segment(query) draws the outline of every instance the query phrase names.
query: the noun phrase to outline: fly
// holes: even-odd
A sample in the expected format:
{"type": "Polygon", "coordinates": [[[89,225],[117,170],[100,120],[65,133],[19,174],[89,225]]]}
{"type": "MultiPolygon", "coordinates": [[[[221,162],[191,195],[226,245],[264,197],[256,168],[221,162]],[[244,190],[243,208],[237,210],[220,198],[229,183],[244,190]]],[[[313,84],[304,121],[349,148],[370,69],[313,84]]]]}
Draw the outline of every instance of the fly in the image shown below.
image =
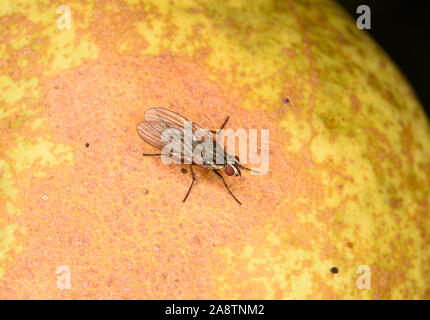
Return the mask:
{"type": "MultiPolygon", "coordinates": [[[[178,152],[169,153],[169,156],[182,163],[189,163],[192,179],[191,184],[183,200],[184,203],[189,195],[196,179],[193,166],[199,166],[213,171],[222,181],[228,191],[237,203],[241,205],[241,203],[234,195],[218,170],[223,170],[227,176],[241,176],[241,169],[252,171],[254,170],[244,167],[237,156],[232,156],[223,148],[216,143],[212,135],[210,135],[210,144],[214,146],[209,153],[206,147],[207,140],[200,141],[192,140],[191,144],[186,142],[184,125],[188,120],[175,112],[162,108],[151,108],[145,112],[144,121],[140,122],[137,127],[137,131],[139,135],[143,140],[157,149],[162,150],[166,146],[167,142],[162,139],[163,132],[168,129],[174,129],[181,133],[179,136],[171,138],[169,143],[177,146],[177,150],[182,150],[178,152]],[[199,148],[206,151],[201,153],[201,161],[197,162],[185,152],[187,146],[193,150],[199,148]],[[221,163],[215,161],[215,159],[222,159],[221,163]]],[[[200,129],[209,134],[217,131],[204,129],[196,123],[192,122],[192,133],[200,129]]],[[[144,153],[143,156],[167,156],[163,153],[147,154],[144,153]]],[[[229,120],[228,116],[219,130],[223,129],[229,120]]]]}

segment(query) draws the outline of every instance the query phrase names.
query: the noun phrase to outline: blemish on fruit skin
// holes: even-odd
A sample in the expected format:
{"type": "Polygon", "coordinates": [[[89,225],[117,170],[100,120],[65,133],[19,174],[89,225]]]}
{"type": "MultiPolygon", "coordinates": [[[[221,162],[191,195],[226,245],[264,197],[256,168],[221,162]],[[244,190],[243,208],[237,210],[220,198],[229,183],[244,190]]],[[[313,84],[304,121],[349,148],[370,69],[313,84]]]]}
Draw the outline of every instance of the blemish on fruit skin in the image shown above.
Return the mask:
{"type": "Polygon", "coordinates": [[[330,270],[331,273],[336,274],[339,272],[338,268],[336,267],[332,267],[330,270]]]}
{"type": "Polygon", "coordinates": [[[351,109],[354,114],[360,112],[361,108],[361,103],[357,96],[353,93],[351,93],[349,97],[352,105],[351,109]]]}
{"type": "Polygon", "coordinates": [[[282,103],[287,105],[288,104],[290,103],[290,99],[286,97],[282,98],[281,101],[282,103]]]}
{"type": "Polygon", "coordinates": [[[402,204],[403,200],[398,198],[394,198],[390,200],[390,203],[391,207],[396,208],[401,208],[402,206],[402,204]]]}

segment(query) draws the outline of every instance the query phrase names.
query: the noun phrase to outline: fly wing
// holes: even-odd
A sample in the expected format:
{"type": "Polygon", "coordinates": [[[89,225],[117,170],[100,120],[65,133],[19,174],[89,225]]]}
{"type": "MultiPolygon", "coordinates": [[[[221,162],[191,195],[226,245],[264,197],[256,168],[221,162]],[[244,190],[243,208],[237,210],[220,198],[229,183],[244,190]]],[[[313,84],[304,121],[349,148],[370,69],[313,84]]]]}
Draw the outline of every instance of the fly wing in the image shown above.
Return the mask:
{"type": "Polygon", "coordinates": [[[168,143],[170,148],[168,148],[169,154],[162,154],[165,156],[171,157],[175,162],[180,163],[192,163],[192,154],[189,152],[185,152],[188,150],[192,150],[190,146],[184,146],[184,134],[182,130],[171,126],[167,126],[165,122],[161,121],[148,121],[144,121],[139,123],[137,127],[137,131],[140,137],[147,143],[158,149],[163,151],[164,148],[168,143]],[[164,142],[162,138],[164,132],[168,129],[179,129],[173,131],[167,132],[169,140],[164,142]]]}
{"type": "Polygon", "coordinates": [[[172,144],[176,147],[182,146],[182,149],[174,149],[177,150],[181,150],[181,152],[177,151],[172,152],[168,155],[173,157],[177,160],[181,159],[186,163],[193,163],[193,154],[194,148],[199,142],[192,137],[183,138],[187,131],[185,125],[187,121],[191,122],[192,130],[194,134],[197,130],[203,130],[199,133],[207,137],[213,138],[209,130],[205,129],[175,112],[162,108],[155,107],[147,110],[144,115],[145,120],[138,125],[138,131],[141,138],[149,144],[161,150],[164,148],[167,143],[162,141],[162,133],[167,129],[177,129],[182,135],[176,135],[169,141],[170,147],[172,144]]]}
{"type": "Polygon", "coordinates": [[[162,150],[166,144],[166,143],[161,140],[162,133],[165,129],[162,122],[158,121],[144,121],[139,123],[137,127],[137,131],[139,135],[145,142],[158,149],[162,150]]]}
{"type": "MultiPolygon", "coordinates": [[[[165,122],[168,127],[180,128],[184,128],[185,122],[189,120],[174,112],[163,108],[156,107],[150,109],[145,112],[144,117],[145,121],[160,121],[165,122]]],[[[193,131],[200,129],[204,129],[196,123],[192,122],[192,127],[193,131]]]]}

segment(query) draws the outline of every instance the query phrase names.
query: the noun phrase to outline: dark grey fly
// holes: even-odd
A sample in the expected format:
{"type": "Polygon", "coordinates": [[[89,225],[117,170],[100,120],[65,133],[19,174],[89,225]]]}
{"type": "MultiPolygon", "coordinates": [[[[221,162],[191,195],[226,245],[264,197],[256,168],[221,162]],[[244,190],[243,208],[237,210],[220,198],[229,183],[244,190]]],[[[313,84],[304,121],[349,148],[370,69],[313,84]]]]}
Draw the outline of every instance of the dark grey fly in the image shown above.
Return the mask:
{"type": "MultiPolygon", "coordinates": [[[[145,112],[144,121],[139,123],[137,127],[137,131],[140,137],[146,142],[159,150],[163,150],[168,143],[174,147],[169,154],[158,153],[154,154],[143,154],[143,156],[168,156],[177,163],[189,163],[192,177],[192,182],[183,200],[185,202],[191,190],[196,179],[193,166],[197,165],[204,168],[212,170],[223,182],[226,188],[233,198],[240,204],[242,204],[233,194],[219,171],[223,169],[226,175],[231,176],[241,176],[241,169],[252,170],[241,165],[238,157],[230,155],[225,149],[217,144],[212,135],[215,131],[205,129],[195,123],[188,120],[175,112],[162,108],[151,108],[145,112]],[[186,123],[191,123],[190,129],[192,134],[196,132],[203,133],[204,139],[198,140],[194,139],[187,139],[186,132],[187,132],[186,123]],[[163,132],[169,131],[174,133],[169,136],[169,140],[163,139],[163,132]]],[[[229,119],[228,115],[220,129],[223,129],[229,119]]]]}

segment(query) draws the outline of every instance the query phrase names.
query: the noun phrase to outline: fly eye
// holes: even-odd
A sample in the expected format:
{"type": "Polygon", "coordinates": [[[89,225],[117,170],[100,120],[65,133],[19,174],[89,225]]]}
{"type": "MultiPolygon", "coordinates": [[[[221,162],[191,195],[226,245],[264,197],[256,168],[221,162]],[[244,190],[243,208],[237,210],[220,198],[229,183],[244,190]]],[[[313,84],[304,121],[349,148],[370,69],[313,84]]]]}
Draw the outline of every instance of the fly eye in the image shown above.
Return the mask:
{"type": "Polygon", "coordinates": [[[235,173],[235,171],[232,166],[228,165],[227,165],[224,170],[227,176],[233,176],[235,173]]]}

